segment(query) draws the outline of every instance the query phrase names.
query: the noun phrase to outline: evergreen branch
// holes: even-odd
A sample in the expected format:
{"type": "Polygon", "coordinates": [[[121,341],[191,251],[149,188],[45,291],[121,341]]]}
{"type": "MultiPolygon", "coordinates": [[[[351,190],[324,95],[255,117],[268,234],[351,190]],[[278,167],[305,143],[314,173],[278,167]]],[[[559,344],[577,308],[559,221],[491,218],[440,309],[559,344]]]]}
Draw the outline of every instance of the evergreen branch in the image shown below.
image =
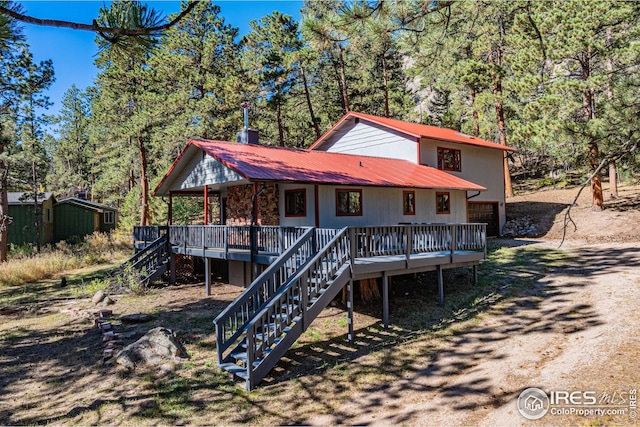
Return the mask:
{"type": "Polygon", "coordinates": [[[6,7],[0,6],[0,12],[17,20],[25,23],[37,25],[88,31],[96,32],[109,41],[105,34],[125,36],[136,36],[147,35],[157,33],[172,27],[188,14],[197,6],[199,0],[194,0],[188,4],[186,8],[176,16],[177,17],[165,24],[148,28],[114,28],[99,26],[94,19],[92,24],[88,24],[52,19],[43,19],[37,18],[23,14],[6,7]]]}

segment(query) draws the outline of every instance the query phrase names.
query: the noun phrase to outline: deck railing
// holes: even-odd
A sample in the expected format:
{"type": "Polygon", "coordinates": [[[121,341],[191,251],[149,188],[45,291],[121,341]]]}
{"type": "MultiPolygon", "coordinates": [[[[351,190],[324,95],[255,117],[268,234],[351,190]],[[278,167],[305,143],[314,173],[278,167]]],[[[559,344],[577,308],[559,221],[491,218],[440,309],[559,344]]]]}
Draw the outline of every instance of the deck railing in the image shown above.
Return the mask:
{"type": "Polygon", "coordinates": [[[350,227],[352,258],[367,258],[379,256],[402,255],[409,257],[413,254],[450,251],[452,253],[459,250],[470,251],[486,251],[486,224],[470,223],[458,223],[454,224],[424,224],[372,227],[350,227]]]}
{"type": "MultiPolygon", "coordinates": [[[[470,223],[455,223],[451,224],[417,224],[371,227],[349,227],[352,256],[359,258],[404,254],[408,257],[420,253],[450,251],[486,251],[486,224],[470,223]]],[[[134,227],[134,240],[151,242],[168,231],[170,245],[193,249],[228,251],[232,250],[249,251],[253,249],[254,253],[280,254],[289,249],[310,227],[247,226],[196,225],[184,225],[164,227],[134,227]]],[[[315,232],[318,250],[325,246],[337,233],[338,229],[323,229],[317,228],[315,232]]]]}
{"type": "Polygon", "coordinates": [[[185,225],[181,226],[169,226],[169,233],[170,245],[179,247],[209,249],[226,251],[231,250],[249,250],[253,249],[257,252],[276,254],[281,253],[297,241],[300,237],[310,227],[248,226],[197,225],[185,225]],[[250,244],[254,238],[254,245],[250,244]]]}
{"type": "Polygon", "coordinates": [[[140,251],[161,237],[168,233],[168,226],[135,226],[133,230],[133,243],[135,251],[140,251]]]}

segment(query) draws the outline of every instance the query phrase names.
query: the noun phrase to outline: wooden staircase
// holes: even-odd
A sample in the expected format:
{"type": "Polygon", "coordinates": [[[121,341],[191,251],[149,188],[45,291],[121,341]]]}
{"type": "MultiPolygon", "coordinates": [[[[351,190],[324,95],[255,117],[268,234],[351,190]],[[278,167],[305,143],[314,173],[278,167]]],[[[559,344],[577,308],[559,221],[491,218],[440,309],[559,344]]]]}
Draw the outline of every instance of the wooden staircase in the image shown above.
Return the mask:
{"type": "Polygon", "coordinates": [[[319,314],[337,295],[352,277],[350,261],[350,236],[345,227],[329,239],[321,239],[317,229],[311,229],[273,263],[228,307],[215,320],[217,340],[218,363],[221,368],[245,380],[246,387],[249,391],[262,380],[319,314]]]}
{"type": "Polygon", "coordinates": [[[162,235],[144,247],[128,260],[122,264],[116,274],[121,275],[128,270],[137,272],[140,276],[140,284],[146,285],[160,278],[169,268],[169,246],[167,233],[162,235]]]}

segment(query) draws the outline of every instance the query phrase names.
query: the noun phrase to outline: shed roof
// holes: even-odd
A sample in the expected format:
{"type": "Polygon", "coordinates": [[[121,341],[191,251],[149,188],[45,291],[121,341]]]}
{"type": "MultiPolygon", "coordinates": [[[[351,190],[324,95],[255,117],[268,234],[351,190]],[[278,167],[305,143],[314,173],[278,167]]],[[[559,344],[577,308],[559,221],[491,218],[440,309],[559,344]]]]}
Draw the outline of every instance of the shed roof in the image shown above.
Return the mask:
{"type": "Polygon", "coordinates": [[[75,205],[102,213],[106,210],[109,211],[116,211],[117,209],[106,205],[78,198],[70,197],[71,198],[66,198],[57,202],[56,205],[65,204],[71,204],[75,205]]]}
{"type": "MultiPolygon", "coordinates": [[[[33,205],[33,197],[31,192],[8,192],[7,195],[8,205],[33,205]]],[[[43,193],[38,193],[38,204],[40,204],[44,201],[47,200],[53,196],[53,193],[49,192],[45,192],[43,193]]]]}
{"type": "Polygon", "coordinates": [[[343,126],[349,119],[354,118],[362,119],[405,134],[415,138],[427,138],[462,144],[507,151],[516,151],[516,149],[492,142],[451,129],[404,121],[361,113],[355,112],[349,112],[344,116],[330,129],[308,148],[312,151],[321,145],[335,132],[343,126]]]}
{"type": "Polygon", "coordinates": [[[484,187],[437,169],[403,160],[315,151],[229,142],[191,139],[154,191],[154,195],[163,195],[169,192],[170,175],[179,174],[182,168],[183,155],[192,145],[197,147],[249,181],[267,181],[346,185],[443,189],[452,189],[482,191],[484,187]]]}

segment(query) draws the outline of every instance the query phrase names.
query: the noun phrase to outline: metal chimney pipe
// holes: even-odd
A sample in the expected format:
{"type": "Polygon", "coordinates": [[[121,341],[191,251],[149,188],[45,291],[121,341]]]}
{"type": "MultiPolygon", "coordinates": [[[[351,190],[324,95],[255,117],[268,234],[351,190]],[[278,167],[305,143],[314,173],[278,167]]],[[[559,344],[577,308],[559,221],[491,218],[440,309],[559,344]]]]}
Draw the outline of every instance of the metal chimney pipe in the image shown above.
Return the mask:
{"type": "Polygon", "coordinates": [[[250,107],[250,105],[248,102],[244,102],[241,104],[241,108],[243,109],[244,129],[247,130],[248,130],[249,126],[248,111],[250,107]]]}

